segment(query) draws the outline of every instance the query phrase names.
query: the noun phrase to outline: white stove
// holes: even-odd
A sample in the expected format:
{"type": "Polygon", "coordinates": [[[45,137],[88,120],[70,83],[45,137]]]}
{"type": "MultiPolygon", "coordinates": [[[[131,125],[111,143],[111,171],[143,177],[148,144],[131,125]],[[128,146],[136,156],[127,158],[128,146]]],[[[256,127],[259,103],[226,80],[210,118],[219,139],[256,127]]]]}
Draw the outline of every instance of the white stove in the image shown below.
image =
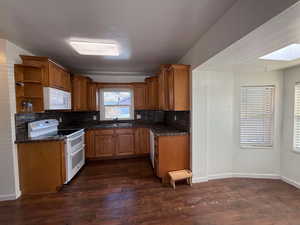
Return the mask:
{"type": "Polygon", "coordinates": [[[47,137],[56,136],[63,136],[65,141],[65,149],[66,171],[66,179],[65,183],[68,183],[83,166],[85,163],[85,151],[84,134],[84,130],[82,129],[79,130],[71,129],[58,130],[59,121],[53,119],[49,119],[47,120],[43,120],[32,122],[28,124],[28,136],[31,138],[35,138],[43,136],[47,137]]]}

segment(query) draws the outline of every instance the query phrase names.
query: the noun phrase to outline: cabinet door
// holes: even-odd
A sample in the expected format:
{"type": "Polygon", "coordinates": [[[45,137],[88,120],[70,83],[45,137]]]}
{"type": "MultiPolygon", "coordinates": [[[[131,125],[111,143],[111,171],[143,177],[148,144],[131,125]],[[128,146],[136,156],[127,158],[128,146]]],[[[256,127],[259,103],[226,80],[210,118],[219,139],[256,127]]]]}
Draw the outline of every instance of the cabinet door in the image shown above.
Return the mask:
{"type": "Polygon", "coordinates": [[[87,131],[85,134],[85,145],[86,143],[85,152],[85,157],[88,158],[94,158],[96,157],[94,145],[94,131],[87,131]]]}
{"type": "Polygon", "coordinates": [[[158,79],[158,96],[159,100],[158,107],[160,110],[168,110],[169,108],[169,101],[168,90],[169,92],[167,76],[168,74],[168,69],[170,65],[161,65],[160,71],[158,79]]]}
{"type": "Polygon", "coordinates": [[[146,154],[150,152],[149,128],[137,128],[135,132],[135,154],[146,154]]]}
{"type": "Polygon", "coordinates": [[[174,108],[174,72],[173,70],[169,70],[168,75],[168,79],[167,77],[168,83],[169,92],[168,94],[169,106],[169,110],[173,110],[174,108]]]}
{"type": "Polygon", "coordinates": [[[118,156],[127,155],[133,155],[134,153],[134,135],[132,134],[119,134],[117,137],[117,154],[118,156]]]}
{"type": "Polygon", "coordinates": [[[76,111],[83,111],[88,110],[88,105],[87,100],[88,102],[87,95],[87,87],[89,79],[87,77],[79,76],[74,76],[72,80],[72,100],[73,110],[76,111]]]}
{"type": "Polygon", "coordinates": [[[134,107],[136,110],[140,110],[148,108],[146,106],[146,85],[144,84],[134,85],[134,107]]]}
{"type": "Polygon", "coordinates": [[[94,83],[89,82],[87,86],[88,90],[88,109],[92,111],[98,111],[99,109],[99,95],[97,85],[98,84],[94,83]]]}
{"type": "Polygon", "coordinates": [[[61,73],[61,84],[62,88],[66,91],[70,91],[71,87],[70,80],[70,74],[66,71],[62,70],[61,73]]]}
{"type": "Polygon", "coordinates": [[[158,109],[158,77],[152,77],[151,86],[152,103],[152,109],[158,109]]]}
{"type": "Polygon", "coordinates": [[[150,144],[149,133],[149,129],[147,128],[141,128],[140,133],[140,153],[142,154],[146,154],[150,152],[150,144]]]}
{"type": "Polygon", "coordinates": [[[135,151],[135,147],[134,142],[135,138],[134,137],[134,130],[132,129],[116,129],[116,133],[117,143],[116,152],[118,156],[127,155],[133,155],[135,151]]]}
{"type": "Polygon", "coordinates": [[[100,135],[96,133],[95,132],[94,139],[95,153],[96,157],[107,157],[114,156],[115,154],[115,139],[114,135],[100,135]]]}
{"type": "Polygon", "coordinates": [[[55,88],[62,89],[62,85],[61,84],[62,82],[61,77],[62,79],[61,73],[61,69],[57,67],[54,63],[50,62],[49,63],[49,86],[55,88]]]}

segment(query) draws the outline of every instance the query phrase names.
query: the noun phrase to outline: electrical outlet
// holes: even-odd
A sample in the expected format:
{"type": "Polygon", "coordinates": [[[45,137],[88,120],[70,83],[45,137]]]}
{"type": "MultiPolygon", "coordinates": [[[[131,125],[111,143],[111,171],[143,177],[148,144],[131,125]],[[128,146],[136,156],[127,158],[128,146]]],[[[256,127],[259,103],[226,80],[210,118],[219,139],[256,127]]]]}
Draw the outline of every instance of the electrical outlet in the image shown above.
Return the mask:
{"type": "Polygon", "coordinates": [[[95,115],[93,115],[93,120],[97,120],[97,116],[95,115]]]}
{"type": "Polygon", "coordinates": [[[174,120],[176,121],[177,120],[177,116],[175,114],[174,116],[174,120]]]}
{"type": "Polygon", "coordinates": [[[141,115],[139,114],[137,114],[136,117],[136,119],[140,120],[141,119],[141,115]]]}
{"type": "Polygon", "coordinates": [[[63,121],[62,117],[59,117],[59,122],[62,123],[63,121]]]}

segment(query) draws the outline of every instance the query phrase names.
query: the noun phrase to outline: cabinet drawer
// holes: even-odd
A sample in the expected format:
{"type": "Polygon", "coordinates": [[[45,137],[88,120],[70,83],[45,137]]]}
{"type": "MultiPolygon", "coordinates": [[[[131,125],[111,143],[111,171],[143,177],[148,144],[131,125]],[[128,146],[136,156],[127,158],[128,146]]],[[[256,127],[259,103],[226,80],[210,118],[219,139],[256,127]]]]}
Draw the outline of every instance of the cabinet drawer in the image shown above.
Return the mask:
{"type": "Polygon", "coordinates": [[[97,135],[113,135],[114,134],[114,130],[112,129],[97,129],[99,130],[94,130],[94,133],[97,135]]]}
{"type": "Polygon", "coordinates": [[[123,128],[119,129],[116,129],[116,134],[133,134],[134,133],[134,129],[128,128],[130,129],[126,128],[122,129],[123,128]]]}

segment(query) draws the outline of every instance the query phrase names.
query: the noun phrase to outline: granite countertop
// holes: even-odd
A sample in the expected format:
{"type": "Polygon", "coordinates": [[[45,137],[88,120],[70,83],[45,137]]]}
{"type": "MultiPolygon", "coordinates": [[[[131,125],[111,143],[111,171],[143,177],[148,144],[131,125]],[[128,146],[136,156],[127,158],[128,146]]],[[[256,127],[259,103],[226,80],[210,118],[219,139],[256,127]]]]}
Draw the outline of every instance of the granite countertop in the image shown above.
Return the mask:
{"type": "MultiPolygon", "coordinates": [[[[87,130],[102,129],[125,128],[147,128],[151,129],[155,136],[176,136],[187,135],[190,133],[182,129],[179,129],[160,123],[138,122],[136,121],[119,122],[102,122],[96,121],[98,122],[86,122],[75,124],[65,124],[59,127],[59,129],[83,129],[87,130]]],[[[35,138],[29,138],[27,134],[19,135],[14,143],[26,143],[40,141],[60,141],[65,139],[65,135],[42,136],[35,138]]]]}

